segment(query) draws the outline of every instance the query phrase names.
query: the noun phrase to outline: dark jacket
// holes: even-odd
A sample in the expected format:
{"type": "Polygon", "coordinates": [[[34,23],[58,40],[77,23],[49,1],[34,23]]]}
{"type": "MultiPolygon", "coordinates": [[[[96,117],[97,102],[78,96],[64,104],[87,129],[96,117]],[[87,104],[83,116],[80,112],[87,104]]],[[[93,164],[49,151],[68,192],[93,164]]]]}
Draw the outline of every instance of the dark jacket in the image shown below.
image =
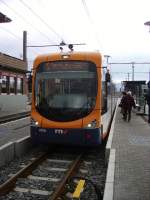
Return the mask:
{"type": "Polygon", "coordinates": [[[120,103],[120,107],[122,107],[124,100],[124,98],[127,96],[124,94],[121,99],[120,103]]]}
{"type": "Polygon", "coordinates": [[[145,100],[146,100],[148,105],[150,106],[150,88],[148,92],[145,96],[145,100]]]}
{"type": "Polygon", "coordinates": [[[133,97],[131,95],[127,94],[126,97],[125,95],[121,102],[122,104],[123,109],[131,110],[133,106],[135,109],[136,107],[135,102],[133,97]]]}

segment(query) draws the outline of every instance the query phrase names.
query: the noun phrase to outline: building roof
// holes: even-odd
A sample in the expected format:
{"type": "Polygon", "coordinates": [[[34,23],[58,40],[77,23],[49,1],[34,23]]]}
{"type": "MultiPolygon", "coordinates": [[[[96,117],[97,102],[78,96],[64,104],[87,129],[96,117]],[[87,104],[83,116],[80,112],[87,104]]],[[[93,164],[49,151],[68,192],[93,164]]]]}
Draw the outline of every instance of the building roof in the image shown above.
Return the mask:
{"type": "Polygon", "coordinates": [[[12,20],[2,13],[0,11],[0,23],[2,23],[11,22],[12,20]]]}
{"type": "Polygon", "coordinates": [[[0,52],[0,66],[4,68],[8,68],[14,70],[14,69],[16,70],[27,71],[27,63],[24,61],[20,59],[10,56],[6,54],[4,54],[0,52]]]}

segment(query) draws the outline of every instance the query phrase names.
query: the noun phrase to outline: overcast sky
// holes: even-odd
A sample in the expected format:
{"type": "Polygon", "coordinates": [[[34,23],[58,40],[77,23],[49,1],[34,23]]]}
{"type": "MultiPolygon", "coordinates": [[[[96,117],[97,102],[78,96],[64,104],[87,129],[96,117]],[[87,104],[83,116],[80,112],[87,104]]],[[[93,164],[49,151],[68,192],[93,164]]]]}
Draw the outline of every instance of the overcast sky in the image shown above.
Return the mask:
{"type": "MultiPolygon", "coordinates": [[[[0,11],[12,19],[12,22],[0,24],[0,52],[8,54],[22,59],[22,40],[23,30],[27,30],[28,45],[36,45],[59,44],[62,39],[67,43],[85,43],[87,45],[73,48],[76,50],[99,50],[104,55],[110,55],[109,62],[150,62],[150,36],[149,27],[143,25],[146,21],[150,21],[150,0],[0,0],[0,11]]],[[[132,65],[111,65],[111,69],[114,81],[127,80],[128,76],[131,81],[132,75],[132,65]]],[[[52,48],[28,48],[27,55],[29,63],[29,69],[31,68],[33,59],[39,54],[46,53],[54,51],[58,51],[58,48],[52,48]]],[[[139,65],[135,65],[135,80],[149,80],[149,75],[150,65],[139,65]]]]}

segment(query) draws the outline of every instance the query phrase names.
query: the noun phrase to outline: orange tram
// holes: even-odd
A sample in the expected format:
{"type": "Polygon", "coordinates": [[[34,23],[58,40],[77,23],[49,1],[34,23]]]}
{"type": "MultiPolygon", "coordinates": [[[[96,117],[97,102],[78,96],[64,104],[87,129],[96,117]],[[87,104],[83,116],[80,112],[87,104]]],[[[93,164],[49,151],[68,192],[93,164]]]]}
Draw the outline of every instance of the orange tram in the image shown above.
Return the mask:
{"type": "Polygon", "coordinates": [[[112,114],[115,107],[115,101],[112,96],[110,97],[108,85],[105,79],[106,71],[102,66],[102,55],[98,52],[79,52],[71,51],[69,52],[61,52],[38,56],[34,61],[32,83],[32,92],[33,90],[32,98],[31,121],[31,139],[34,144],[63,144],[68,145],[91,146],[95,146],[100,145],[107,135],[108,126],[110,122],[112,114]]]}

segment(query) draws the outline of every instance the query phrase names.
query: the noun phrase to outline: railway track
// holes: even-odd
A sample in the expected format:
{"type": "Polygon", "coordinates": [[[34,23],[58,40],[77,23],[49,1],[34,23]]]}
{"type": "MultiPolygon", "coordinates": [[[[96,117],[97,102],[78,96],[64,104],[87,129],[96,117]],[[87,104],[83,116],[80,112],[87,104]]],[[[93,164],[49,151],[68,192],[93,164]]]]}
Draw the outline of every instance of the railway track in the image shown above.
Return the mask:
{"type": "Polygon", "coordinates": [[[22,166],[21,170],[14,174],[11,174],[11,177],[6,181],[2,184],[0,186],[0,199],[6,199],[4,200],[11,199],[29,199],[54,200],[58,199],[61,195],[63,195],[67,187],[66,186],[73,175],[74,176],[79,171],[81,163],[83,162],[83,159],[84,153],[77,154],[75,155],[70,159],[57,159],[51,158],[50,153],[42,153],[41,155],[36,158],[33,158],[28,165],[22,166]]]}
{"type": "Polygon", "coordinates": [[[6,116],[4,116],[0,117],[0,124],[5,123],[11,121],[12,121],[26,117],[30,116],[30,111],[26,111],[28,112],[16,113],[18,114],[13,114],[6,116]]]}

